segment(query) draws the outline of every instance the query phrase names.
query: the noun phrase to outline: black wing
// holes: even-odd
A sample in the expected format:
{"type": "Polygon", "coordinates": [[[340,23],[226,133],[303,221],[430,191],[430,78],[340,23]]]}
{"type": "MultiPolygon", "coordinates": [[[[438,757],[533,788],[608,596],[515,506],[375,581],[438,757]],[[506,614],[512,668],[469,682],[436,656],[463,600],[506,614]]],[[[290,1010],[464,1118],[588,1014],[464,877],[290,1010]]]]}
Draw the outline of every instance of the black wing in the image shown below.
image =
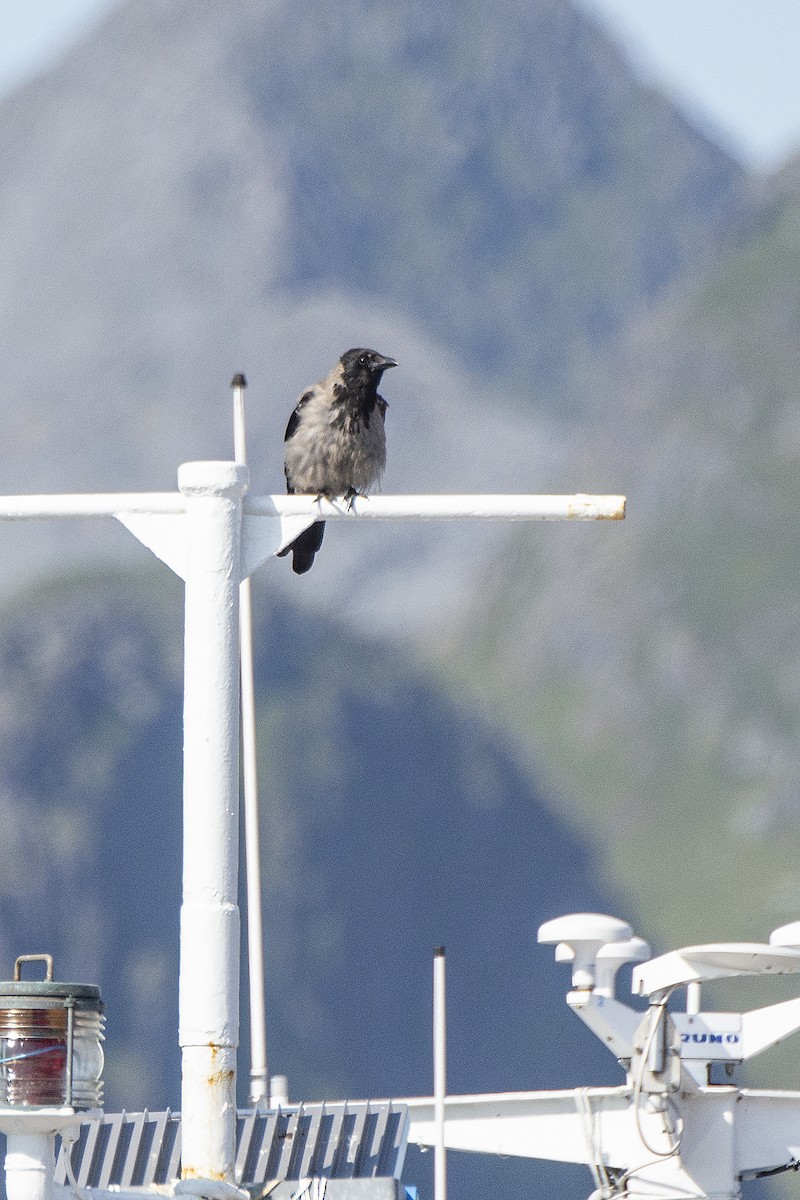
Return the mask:
{"type": "Polygon", "coordinates": [[[302,410],[308,403],[314,395],[312,388],[302,395],[290,417],[287,426],[284,439],[285,442],[289,441],[296,431],[300,422],[302,410]]]}

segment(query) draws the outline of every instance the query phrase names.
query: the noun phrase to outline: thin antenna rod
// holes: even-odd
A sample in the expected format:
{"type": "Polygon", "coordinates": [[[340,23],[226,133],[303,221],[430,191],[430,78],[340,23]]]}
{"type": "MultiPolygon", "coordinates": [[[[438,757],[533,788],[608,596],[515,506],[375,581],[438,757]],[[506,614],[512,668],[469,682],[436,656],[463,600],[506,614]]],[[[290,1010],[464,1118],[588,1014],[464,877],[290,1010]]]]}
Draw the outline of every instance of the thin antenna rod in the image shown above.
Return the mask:
{"type": "MultiPolygon", "coordinates": [[[[249,576],[240,583],[239,613],[242,739],[242,766],[244,811],[250,1020],[250,1099],[255,1104],[268,1097],[268,1065],[267,1061],[261,875],[254,681],[252,600],[249,576]]],[[[234,414],[234,455],[237,462],[246,464],[246,444],[244,394],[247,384],[243,374],[237,374],[232,381],[234,414]]]]}
{"type": "Polygon", "coordinates": [[[433,1055],[434,1078],[433,1082],[434,1100],[434,1200],[447,1200],[447,1179],[445,1133],[446,1057],[446,982],[445,947],[438,947],[434,950],[433,971],[433,1055]]]}

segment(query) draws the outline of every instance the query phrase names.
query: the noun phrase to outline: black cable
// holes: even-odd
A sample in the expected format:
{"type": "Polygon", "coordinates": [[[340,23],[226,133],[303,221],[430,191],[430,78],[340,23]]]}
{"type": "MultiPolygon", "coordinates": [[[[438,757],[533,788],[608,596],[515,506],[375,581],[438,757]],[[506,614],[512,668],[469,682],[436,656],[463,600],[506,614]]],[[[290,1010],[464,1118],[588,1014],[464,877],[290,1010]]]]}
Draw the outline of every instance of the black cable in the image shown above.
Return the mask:
{"type": "Polygon", "coordinates": [[[751,1180],[765,1178],[774,1176],[791,1171],[796,1171],[800,1170],[800,1160],[793,1159],[790,1163],[774,1168],[751,1172],[743,1173],[740,1179],[751,1180]]]}

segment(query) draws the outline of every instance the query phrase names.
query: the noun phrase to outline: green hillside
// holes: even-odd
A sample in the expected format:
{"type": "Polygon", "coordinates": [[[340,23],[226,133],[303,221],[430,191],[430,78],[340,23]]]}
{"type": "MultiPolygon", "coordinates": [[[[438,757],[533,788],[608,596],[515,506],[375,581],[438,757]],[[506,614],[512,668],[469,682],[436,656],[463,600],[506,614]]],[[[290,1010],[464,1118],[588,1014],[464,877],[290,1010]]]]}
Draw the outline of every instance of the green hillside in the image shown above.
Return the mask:
{"type": "Polygon", "coordinates": [[[471,626],[443,669],[463,678],[512,724],[577,827],[591,827],[610,878],[621,884],[642,916],[645,935],[666,946],[727,938],[765,940],[771,930],[800,914],[800,578],[796,498],[800,468],[800,299],[796,283],[800,261],[800,203],[784,194],[769,212],[756,236],[630,331],[609,372],[596,367],[576,384],[592,390],[592,426],[575,431],[574,482],[577,489],[627,491],[630,509],[624,526],[514,532],[499,560],[489,565],[471,626]]]}

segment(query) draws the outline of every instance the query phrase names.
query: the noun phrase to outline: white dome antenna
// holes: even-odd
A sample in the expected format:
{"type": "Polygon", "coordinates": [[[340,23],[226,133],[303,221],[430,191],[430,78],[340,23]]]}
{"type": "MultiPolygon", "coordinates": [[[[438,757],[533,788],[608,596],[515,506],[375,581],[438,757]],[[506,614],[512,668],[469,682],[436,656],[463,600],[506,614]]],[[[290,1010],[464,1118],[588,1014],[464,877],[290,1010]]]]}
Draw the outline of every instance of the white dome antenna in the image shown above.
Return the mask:
{"type": "MultiPolygon", "coordinates": [[[[633,937],[633,930],[627,922],[604,914],[584,913],[574,913],[550,920],[539,927],[537,939],[540,944],[563,944],[573,953],[572,985],[575,990],[592,991],[595,985],[595,966],[599,951],[610,943],[629,942],[633,937]]],[[[559,947],[557,955],[559,961],[568,960],[565,951],[559,947]]]]}

